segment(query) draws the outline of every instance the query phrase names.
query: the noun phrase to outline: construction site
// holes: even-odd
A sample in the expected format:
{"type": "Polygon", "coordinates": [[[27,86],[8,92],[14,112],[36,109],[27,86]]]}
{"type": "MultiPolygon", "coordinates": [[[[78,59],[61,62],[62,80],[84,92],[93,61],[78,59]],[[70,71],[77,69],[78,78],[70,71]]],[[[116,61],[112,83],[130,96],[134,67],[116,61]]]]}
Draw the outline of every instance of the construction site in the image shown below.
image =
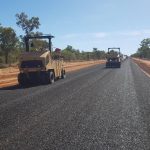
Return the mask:
{"type": "Polygon", "coordinates": [[[48,1],[50,0],[38,1],[33,0],[29,2],[16,0],[10,1],[6,0],[1,2],[0,33],[0,150],[150,150],[150,26],[149,28],[150,21],[148,15],[150,12],[150,1],[146,0],[139,1],[133,0],[119,1],[81,0],[71,1],[65,0],[59,1],[48,1]]]}

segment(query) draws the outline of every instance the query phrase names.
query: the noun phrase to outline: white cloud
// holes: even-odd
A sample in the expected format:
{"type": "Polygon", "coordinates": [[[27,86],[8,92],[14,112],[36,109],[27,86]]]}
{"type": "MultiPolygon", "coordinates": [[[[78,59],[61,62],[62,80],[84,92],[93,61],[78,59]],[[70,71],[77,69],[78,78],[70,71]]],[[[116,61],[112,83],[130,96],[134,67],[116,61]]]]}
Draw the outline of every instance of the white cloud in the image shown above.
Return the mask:
{"type": "Polygon", "coordinates": [[[144,29],[142,30],[138,30],[128,31],[118,32],[118,35],[126,36],[133,37],[137,37],[141,36],[150,35],[150,29],[144,29]]]}
{"type": "Polygon", "coordinates": [[[98,47],[96,48],[107,50],[108,47],[121,47],[122,52],[126,54],[131,54],[135,52],[139,46],[140,42],[145,38],[146,38],[150,37],[150,29],[142,29],[140,30],[128,30],[109,32],[100,32],[82,33],[74,33],[63,35],[56,38],[59,38],[63,46],[64,47],[69,44],[78,49],[83,50],[92,50],[93,47],[98,47]]]}
{"type": "Polygon", "coordinates": [[[81,35],[79,34],[75,33],[77,34],[71,33],[73,34],[67,34],[60,37],[63,39],[68,39],[77,38],[81,35]]]}
{"type": "Polygon", "coordinates": [[[108,33],[102,32],[99,32],[95,33],[91,33],[90,35],[94,38],[104,38],[108,36],[108,33]]]}
{"type": "Polygon", "coordinates": [[[83,40],[88,38],[90,39],[94,39],[96,40],[101,39],[105,39],[109,37],[111,38],[112,37],[117,37],[115,36],[120,37],[120,36],[122,37],[126,37],[124,38],[129,37],[127,38],[137,37],[150,36],[150,29],[145,29],[141,30],[137,30],[125,31],[107,32],[101,32],[85,33],[72,33],[61,36],[60,38],[66,40],[71,39],[69,40],[74,39],[74,40],[77,39],[81,39],[83,40]]]}
{"type": "Polygon", "coordinates": [[[103,32],[95,32],[93,33],[77,33],[67,34],[60,37],[63,39],[76,39],[74,38],[78,39],[77,38],[83,39],[87,39],[87,37],[90,38],[99,39],[107,37],[107,33],[103,32]]]}

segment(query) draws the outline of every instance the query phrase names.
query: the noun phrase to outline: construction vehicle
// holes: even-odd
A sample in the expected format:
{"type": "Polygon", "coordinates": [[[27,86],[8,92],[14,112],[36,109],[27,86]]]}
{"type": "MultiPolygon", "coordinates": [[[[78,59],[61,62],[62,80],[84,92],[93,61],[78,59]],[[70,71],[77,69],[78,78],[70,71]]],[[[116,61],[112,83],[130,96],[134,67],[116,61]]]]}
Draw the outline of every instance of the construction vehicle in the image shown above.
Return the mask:
{"type": "Polygon", "coordinates": [[[61,56],[60,55],[60,50],[58,53],[58,49],[55,53],[56,59],[52,58],[52,46],[51,39],[55,37],[51,35],[41,35],[39,36],[25,36],[25,39],[26,51],[24,52],[20,55],[19,64],[19,68],[20,72],[18,75],[18,83],[22,86],[32,83],[40,83],[45,84],[54,83],[55,80],[59,78],[64,78],[66,77],[66,73],[64,68],[63,65],[63,60],[61,56]],[[48,48],[42,48],[32,51],[30,51],[31,48],[34,49],[34,44],[30,42],[34,39],[38,40],[48,39],[49,43],[48,44],[48,48]],[[31,43],[31,47],[30,44],[31,43]]]}
{"type": "Polygon", "coordinates": [[[106,58],[107,59],[106,64],[106,68],[120,68],[121,66],[121,59],[120,48],[108,48],[108,52],[106,58]],[[116,49],[120,52],[115,51],[116,49]]]}

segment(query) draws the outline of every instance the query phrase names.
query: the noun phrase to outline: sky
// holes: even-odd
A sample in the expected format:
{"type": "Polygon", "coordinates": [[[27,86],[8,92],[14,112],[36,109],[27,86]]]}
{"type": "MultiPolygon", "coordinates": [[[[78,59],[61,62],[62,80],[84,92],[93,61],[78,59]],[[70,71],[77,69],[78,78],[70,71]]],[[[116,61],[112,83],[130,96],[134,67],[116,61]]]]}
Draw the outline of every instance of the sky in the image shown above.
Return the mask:
{"type": "Polygon", "coordinates": [[[120,47],[123,54],[129,55],[135,53],[137,50],[141,41],[145,38],[150,38],[150,0],[0,0],[0,22],[3,26],[12,27],[16,32],[18,36],[25,33],[16,25],[16,21],[15,14],[18,13],[25,12],[29,17],[35,16],[40,18],[41,27],[37,30],[45,34],[51,34],[55,36],[52,42],[54,47],[64,48],[68,45],[74,46],[73,48],[86,51],[92,51],[93,48],[98,48],[99,50],[103,50],[107,51],[108,47],[120,47]]]}

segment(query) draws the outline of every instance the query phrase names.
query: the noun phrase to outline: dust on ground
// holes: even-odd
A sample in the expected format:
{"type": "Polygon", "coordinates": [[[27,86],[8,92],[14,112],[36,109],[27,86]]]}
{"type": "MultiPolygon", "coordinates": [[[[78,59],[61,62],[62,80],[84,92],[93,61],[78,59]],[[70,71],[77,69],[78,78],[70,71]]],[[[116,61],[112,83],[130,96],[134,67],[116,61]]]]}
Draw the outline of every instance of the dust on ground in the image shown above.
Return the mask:
{"type": "MultiPolygon", "coordinates": [[[[5,87],[16,85],[18,84],[17,77],[17,76],[19,72],[19,70],[17,66],[15,67],[11,67],[3,69],[0,69],[0,88],[5,87]]],[[[79,70],[83,68],[89,67],[97,64],[101,64],[107,62],[104,60],[99,60],[95,61],[90,61],[74,62],[64,62],[64,66],[67,73],[68,72],[79,70]]]]}
{"type": "Polygon", "coordinates": [[[141,67],[144,71],[150,75],[150,60],[146,60],[135,58],[133,58],[134,62],[138,65],[140,66],[138,67],[141,67]]]}

